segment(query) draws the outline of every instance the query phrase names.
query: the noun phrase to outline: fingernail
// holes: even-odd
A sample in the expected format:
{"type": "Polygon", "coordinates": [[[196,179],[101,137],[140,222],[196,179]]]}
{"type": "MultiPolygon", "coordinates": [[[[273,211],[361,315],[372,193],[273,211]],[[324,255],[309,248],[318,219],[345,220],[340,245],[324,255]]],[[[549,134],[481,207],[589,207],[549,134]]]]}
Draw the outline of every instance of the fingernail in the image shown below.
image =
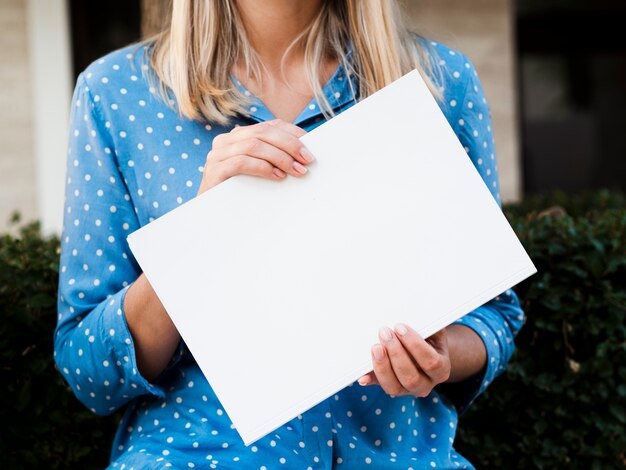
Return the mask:
{"type": "Polygon", "coordinates": [[[392,331],[387,327],[381,327],[379,331],[379,335],[381,339],[385,342],[391,341],[392,337],[392,331]]]}
{"type": "Polygon", "coordinates": [[[384,353],[383,349],[381,345],[375,345],[372,350],[374,357],[377,361],[382,361],[384,357],[384,353]]]}
{"type": "Polygon", "coordinates": [[[363,386],[368,385],[370,382],[369,378],[364,376],[358,379],[358,383],[363,386]]]}
{"type": "Polygon", "coordinates": [[[300,150],[300,154],[304,160],[308,163],[309,163],[316,159],[315,158],[312,154],[306,147],[302,147],[300,150]]]}
{"type": "Polygon", "coordinates": [[[395,325],[394,329],[400,336],[404,336],[408,331],[405,325],[400,323],[396,325],[395,325]]]}
{"type": "Polygon", "coordinates": [[[306,167],[303,166],[303,165],[296,161],[294,161],[293,166],[296,171],[302,174],[304,174],[308,171],[306,167]]]}
{"type": "Polygon", "coordinates": [[[274,175],[281,178],[285,176],[287,174],[278,168],[275,168],[272,170],[274,175]]]}

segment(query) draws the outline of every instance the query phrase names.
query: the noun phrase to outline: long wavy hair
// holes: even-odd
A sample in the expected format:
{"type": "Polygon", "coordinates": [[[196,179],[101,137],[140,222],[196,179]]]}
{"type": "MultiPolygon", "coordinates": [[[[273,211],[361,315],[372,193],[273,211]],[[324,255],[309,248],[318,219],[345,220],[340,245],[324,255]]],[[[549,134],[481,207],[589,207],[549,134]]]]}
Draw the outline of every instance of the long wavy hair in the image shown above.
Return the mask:
{"type": "MultiPolygon", "coordinates": [[[[203,120],[224,125],[236,114],[245,113],[252,100],[235,87],[230,77],[234,64],[242,58],[247,77],[261,83],[265,67],[250,43],[235,0],[173,0],[165,26],[161,31],[145,39],[147,59],[156,76],[152,73],[151,83],[163,98],[172,106],[175,97],[180,115],[195,120],[203,120]]],[[[316,98],[325,117],[329,118],[335,115],[323,93],[319,78],[323,62],[329,56],[338,59],[348,73],[356,75],[359,91],[353,90],[357,100],[368,96],[413,69],[418,69],[434,97],[441,98],[441,72],[433,49],[404,24],[402,11],[396,0],[324,0],[318,14],[287,48],[281,62],[283,77],[285,60],[298,44],[303,46],[307,83],[316,98]],[[347,56],[349,43],[353,51],[347,56]]]]}

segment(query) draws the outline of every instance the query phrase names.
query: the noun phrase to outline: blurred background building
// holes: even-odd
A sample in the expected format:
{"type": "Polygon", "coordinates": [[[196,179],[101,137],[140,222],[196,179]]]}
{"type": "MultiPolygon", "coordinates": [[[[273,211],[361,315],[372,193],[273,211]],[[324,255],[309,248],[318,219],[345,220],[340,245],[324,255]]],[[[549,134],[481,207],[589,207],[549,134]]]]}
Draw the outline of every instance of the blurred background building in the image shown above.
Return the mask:
{"type": "MultiPolygon", "coordinates": [[[[517,200],[525,194],[561,189],[572,192],[601,187],[626,189],[626,39],[621,30],[626,21],[626,2],[621,0],[403,0],[411,27],[425,35],[466,53],[477,67],[491,107],[503,201],[517,200]]],[[[5,229],[12,211],[19,210],[25,220],[40,218],[46,231],[61,230],[69,105],[76,76],[95,58],[130,43],[158,26],[168,0],[1,0],[0,9],[0,229],[5,229]]]]}

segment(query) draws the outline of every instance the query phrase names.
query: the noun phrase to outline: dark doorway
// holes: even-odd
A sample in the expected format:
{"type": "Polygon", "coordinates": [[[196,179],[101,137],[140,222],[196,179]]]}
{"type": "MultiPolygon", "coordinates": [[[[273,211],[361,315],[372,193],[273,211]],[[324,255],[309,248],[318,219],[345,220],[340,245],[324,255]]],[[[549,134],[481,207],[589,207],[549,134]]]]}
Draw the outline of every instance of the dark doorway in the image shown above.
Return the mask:
{"type": "Polygon", "coordinates": [[[86,68],[91,62],[105,54],[140,39],[140,0],[69,0],[71,31],[71,43],[72,47],[74,80],[80,72],[86,68]]]}
{"type": "Polygon", "coordinates": [[[522,154],[524,174],[524,189],[526,193],[546,192],[555,189],[574,191],[604,187],[626,190],[626,36],[622,33],[626,19],[626,2],[603,0],[517,0],[516,16],[522,135],[522,154]]]}

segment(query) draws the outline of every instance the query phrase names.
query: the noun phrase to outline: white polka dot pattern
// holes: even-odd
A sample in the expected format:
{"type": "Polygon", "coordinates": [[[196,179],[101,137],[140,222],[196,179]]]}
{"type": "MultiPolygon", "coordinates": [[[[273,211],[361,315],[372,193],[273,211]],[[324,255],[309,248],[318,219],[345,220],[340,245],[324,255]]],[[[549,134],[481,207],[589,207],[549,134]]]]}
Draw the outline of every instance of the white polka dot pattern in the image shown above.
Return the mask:
{"type": "MultiPolygon", "coordinates": [[[[273,118],[269,110],[240,83],[233,82],[255,101],[248,116],[238,116],[229,128],[187,120],[157,99],[141,73],[149,70],[142,62],[142,51],[130,46],[113,52],[94,62],[79,75],[72,99],[59,285],[58,324],[55,333],[55,361],[77,398],[96,414],[109,414],[128,404],[112,450],[111,469],[168,468],[317,469],[322,468],[379,469],[474,468],[452,448],[459,414],[505,369],[514,348],[513,339],[525,317],[515,293],[509,290],[457,321],[478,332],[488,351],[488,366],[481,376],[462,384],[444,384],[425,398],[389,397],[378,387],[351,385],[247,448],[244,444],[182,341],[164,373],[152,384],[138,372],[133,343],[123,311],[123,295],[141,272],[126,243],[126,235],[194,197],[202,175],[203,164],[214,137],[236,125],[246,125],[273,118]]],[[[444,75],[442,109],[492,194],[499,204],[498,178],[489,110],[476,72],[466,56],[441,44],[427,43],[438,56],[444,75]]],[[[356,81],[340,65],[322,90],[337,113],[353,106],[356,81]]],[[[315,98],[304,109],[294,123],[309,131],[325,121],[315,98]]],[[[251,384],[251,394],[255,387],[272,384],[251,384]]]]}

